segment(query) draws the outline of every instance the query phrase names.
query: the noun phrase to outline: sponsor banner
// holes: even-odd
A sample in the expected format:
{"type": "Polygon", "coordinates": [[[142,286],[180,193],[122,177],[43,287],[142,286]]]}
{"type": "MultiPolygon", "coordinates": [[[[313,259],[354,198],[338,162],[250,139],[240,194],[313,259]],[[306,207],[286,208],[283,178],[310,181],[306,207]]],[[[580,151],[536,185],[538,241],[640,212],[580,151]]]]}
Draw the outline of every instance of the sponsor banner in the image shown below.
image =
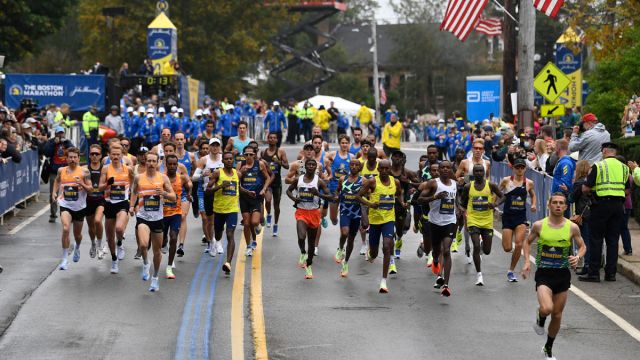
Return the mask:
{"type": "Polygon", "coordinates": [[[489,118],[489,114],[493,113],[495,117],[501,117],[502,101],[502,75],[492,75],[490,76],[471,76],[467,77],[467,119],[472,122],[476,123],[489,118]]]}
{"type": "Polygon", "coordinates": [[[99,111],[104,111],[105,95],[105,75],[70,75],[48,74],[7,74],[5,81],[5,98],[7,106],[11,108],[19,108],[22,99],[32,99],[37,102],[40,107],[53,103],[59,106],[63,103],[68,103],[72,111],[87,111],[93,105],[97,106],[99,111]]]}
{"type": "Polygon", "coordinates": [[[15,163],[11,160],[6,164],[0,164],[0,215],[4,214],[20,202],[39,191],[39,183],[40,179],[39,172],[39,164],[37,151],[33,150],[21,153],[22,159],[20,163],[15,163]]]}
{"type": "Polygon", "coordinates": [[[583,82],[582,67],[582,52],[574,53],[573,50],[562,44],[556,42],[555,47],[556,53],[555,58],[555,62],[558,68],[564,72],[568,76],[571,81],[568,87],[561,92],[559,97],[554,103],[565,105],[567,107],[572,108],[578,106],[582,106],[583,102],[583,91],[582,86],[583,82]]]}

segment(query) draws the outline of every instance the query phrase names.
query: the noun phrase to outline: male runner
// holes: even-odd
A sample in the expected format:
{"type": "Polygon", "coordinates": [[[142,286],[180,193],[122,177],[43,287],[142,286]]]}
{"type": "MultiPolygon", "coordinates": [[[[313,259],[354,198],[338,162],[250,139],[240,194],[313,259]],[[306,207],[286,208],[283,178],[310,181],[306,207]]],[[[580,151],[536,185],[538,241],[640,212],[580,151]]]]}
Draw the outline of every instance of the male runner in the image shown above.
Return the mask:
{"type": "Polygon", "coordinates": [[[374,134],[369,134],[368,136],[367,134],[366,140],[371,144],[371,148],[375,149],[377,153],[377,157],[380,159],[386,159],[387,157],[383,150],[381,149],[376,148],[376,138],[374,134]]]}
{"type": "MultiPolygon", "coordinates": [[[[126,150],[122,145],[120,139],[116,137],[117,138],[113,138],[109,139],[108,144],[108,148],[111,148],[112,145],[116,144],[122,147],[122,150],[123,154],[120,159],[120,162],[128,167],[133,168],[133,163],[130,157],[126,156],[126,150]]],[[[111,164],[111,159],[108,155],[102,159],[102,161],[103,165],[107,165],[111,164]]]]}
{"type": "MultiPolygon", "coordinates": [[[[408,202],[411,196],[410,189],[410,184],[419,184],[420,180],[415,172],[410,170],[405,167],[406,163],[406,154],[401,151],[397,150],[392,152],[391,157],[392,162],[391,173],[392,176],[399,181],[403,191],[404,197],[403,201],[408,202]]],[[[395,217],[396,221],[395,226],[395,237],[396,239],[394,244],[395,250],[394,258],[400,258],[402,245],[403,244],[402,237],[410,227],[411,221],[411,215],[407,208],[400,207],[396,202],[395,217]]],[[[396,272],[394,259],[392,261],[392,273],[396,272]]]]}
{"type": "Polygon", "coordinates": [[[271,182],[268,167],[265,162],[256,159],[257,152],[255,148],[251,146],[246,146],[243,151],[244,157],[246,160],[237,164],[237,170],[240,178],[241,188],[245,190],[240,195],[240,209],[243,221],[243,230],[247,247],[246,256],[251,256],[253,251],[257,247],[256,236],[256,227],[260,225],[261,215],[264,200],[264,196],[271,182]]]}
{"type": "MultiPolygon", "coordinates": [[[[286,177],[284,181],[286,185],[287,184],[292,184],[296,183],[297,179],[306,173],[306,168],[305,164],[306,160],[313,159],[315,160],[315,153],[314,148],[312,144],[305,144],[303,147],[304,155],[304,159],[297,160],[291,163],[286,177]]],[[[315,174],[321,176],[323,166],[316,161],[315,174]]]]}
{"type": "Polygon", "coordinates": [[[87,195],[86,220],[89,234],[91,241],[90,257],[93,258],[97,255],[99,260],[103,259],[105,252],[102,247],[102,242],[104,229],[102,223],[105,203],[104,196],[104,191],[98,191],[100,177],[102,170],[102,150],[100,144],[92,144],[89,150],[89,164],[85,167],[89,172],[92,185],[92,189],[87,195]]]}
{"type": "MultiPolygon", "coordinates": [[[[417,255],[420,259],[425,254],[427,254],[426,265],[427,268],[431,267],[433,259],[431,252],[432,252],[432,243],[429,222],[429,217],[430,207],[428,202],[421,205],[418,202],[418,198],[423,191],[427,190],[429,184],[429,180],[439,178],[439,162],[435,162],[430,164],[429,165],[429,174],[430,178],[421,183],[418,187],[416,194],[412,200],[412,204],[415,204],[415,208],[420,208],[420,219],[418,219],[418,227],[422,235],[422,241],[417,250],[417,255]]],[[[424,173],[422,177],[424,178],[424,173]]]]}
{"type": "Polygon", "coordinates": [[[171,129],[167,127],[163,127],[161,131],[160,138],[160,142],[151,149],[150,152],[158,154],[159,157],[158,162],[158,167],[164,160],[165,154],[164,149],[164,145],[169,142],[170,142],[172,138],[171,129]]]}
{"type": "MultiPolygon", "coordinates": [[[[369,180],[379,176],[377,152],[375,148],[368,146],[368,141],[365,141],[362,146],[362,150],[368,150],[364,157],[359,158],[362,164],[360,174],[360,175],[369,180]]],[[[368,207],[362,204],[362,228],[361,233],[362,245],[360,251],[360,255],[366,255],[368,247],[366,239],[367,230],[369,226],[368,219],[368,207]]]]}
{"type": "MultiPolygon", "coordinates": [[[[177,156],[179,163],[183,165],[187,171],[189,177],[193,176],[195,157],[193,153],[186,151],[185,146],[187,140],[184,132],[178,131],[174,134],[174,138],[176,145],[176,150],[175,155],[177,156]]],[[[181,197],[182,216],[179,234],[179,242],[177,252],[178,257],[184,256],[184,244],[186,239],[187,227],[187,218],[191,204],[191,191],[187,192],[186,186],[184,186],[181,197]]]]}
{"type": "Polygon", "coordinates": [[[238,136],[230,137],[225,147],[225,151],[232,151],[235,157],[234,166],[238,163],[246,160],[243,154],[245,147],[253,140],[247,136],[248,126],[247,122],[241,120],[238,124],[238,136]]]}
{"type": "Polygon", "coordinates": [[[486,255],[490,255],[493,236],[493,210],[499,206],[504,200],[503,194],[496,184],[492,183],[485,179],[484,168],[483,164],[476,164],[473,168],[473,174],[474,180],[472,183],[465,185],[461,198],[461,213],[466,214],[467,222],[467,228],[473,243],[473,261],[477,273],[476,286],[484,286],[483,276],[481,270],[481,258],[480,253],[482,247],[482,252],[486,255]]]}
{"type": "Polygon", "coordinates": [[[278,237],[278,223],[280,215],[280,203],[282,192],[282,180],[281,178],[282,168],[289,169],[289,165],[285,150],[278,147],[277,148],[278,140],[277,134],[273,133],[268,135],[267,139],[269,147],[262,151],[260,158],[268,163],[272,178],[272,181],[265,195],[265,204],[267,215],[267,227],[271,227],[272,222],[271,211],[271,206],[273,203],[274,217],[272,236],[278,237]]]}
{"type": "Polygon", "coordinates": [[[362,129],[358,127],[355,128],[352,128],[353,142],[350,147],[348,152],[352,154],[352,155],[356,155],[360,153],[362,145],[361,143],[362,141],[362,129]]]}
{"type": "Polygon", "coordinates": [[[118,261],[124,259],[125,253],[122,242],[126,228],[129,206],[129,189],[130,185],[133,181],[134,176],[132,168],[122,164],[122,147],[117,143],[113,143],[109,150],[109,157],[112,162],[108,165],[103,167],[101,174],[98,191],[106,191],[106,200],[104,213],[105,217],[105,230],[108,244],[112,259],[111,273],[116,274],[119,272],[118,261]],[[116,255],[116,245],[118,246],[116,255]]]}
{"type": "MultiPolygon", "coordinates": [[[[201,215],[203,223],[203,229],[205,237],[203,242],[206,244],[205,253],[209,253],[211,257],[215,256],[216,252],[222,254],[224,251],[221,243],[215,243],[212,247],[214,219],[213,201],[214,203],[214,193],[205,191],[208,185],[213,172],[217,169],[223,168],[223,164],[221,150],[221,141],[217,138],[211,138],[209,146],[209,152],[208,156],[202,157],[198,160],[192,180],[195,182],[202,181],[202,206],[201,215]]],[[[198,193],[199,199],[201,195],[198,193]]]]}
{"type": "Polygon", "coordinates": [[[73,258],[73,262],[78,262],[80,258],[80,246],[82,238],[82,229],[85,215],[86,201],[87,193],[93,190],[89,173],[85,168],[79,166],[80,154],[79,149],[73,147],[66,150],[67,166],[59,168],[53,184],[52,200],[59,205],[62,228],[62,235],[61,237],[63,253],[61,262],[59,265],[59,270],[67,270],[68,266],[68,257],[70,242],[69,235],[71,228],[71,224],[73,221],[73,232],[75,243],[73,258]]]}
{"type": "Polygon", "coordinates": [[[173,272],[174,262],[174,258],[176,254],[178,235],[181,229],[183,213],[182,199],[182,194],[186,193],[187,202],[191,200],[191,189],[192,185],[188,175],[178,173],[178,157],[173,154],[166,154],[165,158],[166,166],[166,174],[176,195],[176,201],[165,201],[163,208],[163,247],[167,240],[167,235],[169,235],[169,255],[168,264],[166,270],[166,275],[167,279],[176,279],[173,272]]]}
{"type": "Polygon", "coordinates": [[[317,160],[306,158],[304,165],[305,168],[304,173],[292,182],[286,192],[287,196],[293,201],[296,208],[295,214],[298,243],[301,254],[298,263],[299,267],[305,268],[305,279],[313,279],[312,266],[316,245],[317,233],[320,227],[320,199],[333,199],[333,195],[330,194],[327,186],[317,173],[317,160]],[[307,241],[307,251],[305,248],[305,237],[307,241]],[[297,191],[295,197],[293,191],[297,191]]]}
{"type": "Polygon", "coordinates": [[[452,264],[450,248],[454,237],[456,226],[456,207],[455,203],[457,188],[456,182],[451,179],[452,174],[450,161],[442,161],[439,166],[439,178],[430,180],[418,199],[418,202],[422,204],[428,203],[430,208],[429,215],[429,225],[431,237],[433,256],[432,272],[437,276],[435,288],[441,288],[441,296],[448,297],[452,294],[449,285],[452,264]]]}
{"type": "Polygon", "coordinates": [[[525,178],[526,164],[524,159],[519,158],[514,161],[513,170],[513,175],[503,178],[499,186],[500,190],[504,193],[505,197],[502,219],[502,245],[505,252],[512,252],[511,261],[507,274],[507,278],[509,282],[517,282],[518,280],[514,270],[520,258],[521,253],[527,230],[526,205],[527,193],[531,199],[530,208],[532,212],[536,212],[537,197],[534,190],[534,183],[532,180],[525,178]],[[511,243],[513,239],[515,246],[511,243]]]}
{"type": "Polygon", "coordinates": [[[197,136],[196,140],[194,141],[194,145],[200,149],[200,145],[204,143],[209,144],[214,137],[214,122],[211,120],[207,120],[205,124],[205,130],[201,134],[197,136]]]}
{"type": "Polygon", "coordinates": [[[563,193],[553,193],[550,198],[548,204],[549,216],[532,224],[531,231],[523,248],[524,252],[525,263],[522,269],[522,276],[526,279],[529,274],[531,266],[529,260],[531,244],[537,239],[536,269],[535,277],[537,296],[539,305],[534,326],[535,332],[539,335],[545,335],[544,327],[547,317],[551,314],[551,321],[548,327],[547,340],[542,350],[546,360],[555,360],[552,354],[553,343],[559,331],[563,312],[567,299],[567,291],[571,285],[571,276],[570,267],[575,269],[580,259],[587,251],[578,226],[562,216],[567,208],[567,199],[563,193]],[[576,253],[575,246],[579,247],[576,253]]]}
{"type": "MultiPolygon", "coordinates": [[[[313,144],[313,138],[317,136],[321,138],[321,142],[319,146],[317,146],[316,154],[320,154],[321,150],[324,155],[324,152],[329,150],[329,144],[325,141],[323,140],[322,135],[322,131],[320,127],[316,125],[312,129],[312,134],[310,139],[305,142],[305,146],[307,144],[313,144]]],[[[304,157],[304,147],[299,153],[297,157],[298,160],[302,160],[304,157]]],[[[324,163],[321,164],[324,166],[324,163]]]]}
{"type": "MultiPolygon", "coordinates": [[[[328,153],[325,160],[327,168],[331,168],[331,178],[329,182],[329,189],[332,194],[335,193],[338,187],[338,183],[340,178],[349,174],[350,162],[352,155],[349,151],[349,137],[343,134],[338,137],[339,150],[328,153]]],[[[332,202],[329,204],[330,218],[333,225],[338,224],[338,202],[332,202]]]]}
{"type": "Polygon", "coordinates": [[[341,277],[347,277],[349,271],[348,262],[353,250],[355,237],[361,227],[362,213],[362,205],[357,201],[357,196],[365,180],[359,175],[361,164],[359,160],[355,158],[351,158],[349,165],[349,174],[340,178],[337,188],[336,196],[339,200],[340,208],[340,235],[339,246],[334,257],[335,261],[342,264],[341,277]],[[344,248],[346,241],[346,253],[344,248]]]}
{"type": "Polygon", "coordinates": [[[380,284],[379,293],[388,293],[388,289],[386,280],[389,273],[393,246],[395,215],[395,205],[398,201],[401,207],[406,208],[407,204],[404,202],[403,191],[399,181],[390,176],[391,170],[390,160],[380,160],[378,167],[379,175],[365,182],[359,192],[357,197],[360,202],[368,207],[369,227],[369,248],[367,258],[371,263],[377,256],[379,248],[380,236],[383,238],[383,275],[380,284]],[[369,194],[369,200],[364,196],[369,194]]]}
{"type": "Polygon", "coordinates": [[[149,291],[154,292],[159,291],[159,282],[158,275],[162,258],[161,254],[163,226],[163,204],[165,200],[174,202],[178,201],[167,176],[157,171],[159,157],[156,153],[148,152],[146,160],[147,164],[145,173],[136,175],[133,181],[131,195],[131,204],[129,214],[136,217],[136,229],[143,261],[141,275],[143,281],[149,280],[150,272],[150,264],[148,260],[148,246],[151,241],[153,253],[154,270],[151,280],[149,291]]]}

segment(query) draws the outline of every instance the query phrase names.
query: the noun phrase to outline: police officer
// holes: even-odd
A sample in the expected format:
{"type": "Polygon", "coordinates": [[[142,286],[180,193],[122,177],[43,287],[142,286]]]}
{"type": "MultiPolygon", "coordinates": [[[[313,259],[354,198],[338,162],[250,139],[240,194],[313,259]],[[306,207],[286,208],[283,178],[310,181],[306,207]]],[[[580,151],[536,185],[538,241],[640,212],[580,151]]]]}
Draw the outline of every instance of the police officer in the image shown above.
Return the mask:
{"type": "Polygon", "coordinates": [[[620,234],[621,222],[623,218],[625,194],[629,189],[629,167],[616,159],[618,145],[606,141],[602,146],[602,160],[594,163],[588,176],[587,181],[583,186],[583,193],[593,195],[593,202],[591,206],[591,214],[589,222],[590,234],[590,244],[589,273],[579,277],[579,281],[600,282],[599,270],[602,253],[603,238],[606,243],[605,281],[615,281],[618,253],[618,241],[620,234]]]}
{"type": "Polygon", "coordinates": [[[99,125],[99,119],[97,116],[97,108],[94,104],[90,107],[90,111],[88,111],[83,114],[82,123],[84,133],[88,140],[90,147],[90,145],[98,143],[99,125]]]}

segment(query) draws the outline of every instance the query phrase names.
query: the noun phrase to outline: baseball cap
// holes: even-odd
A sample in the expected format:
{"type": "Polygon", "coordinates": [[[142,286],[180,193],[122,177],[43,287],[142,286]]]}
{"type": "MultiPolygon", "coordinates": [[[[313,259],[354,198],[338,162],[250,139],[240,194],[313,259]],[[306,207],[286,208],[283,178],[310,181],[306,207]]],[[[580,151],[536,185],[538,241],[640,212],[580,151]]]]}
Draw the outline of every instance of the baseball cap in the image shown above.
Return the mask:
{"type": "Polygon", "coordinates": [[[133,112],[134,111],[133,107],[129,106],[126,111],[129,112],[133,112]]]}
{"type": "Polygon", "coordinates": [[[598,120],[596,116],[592,113],[586,113],[582,118],[583,122],[597,122],[598,120]]]}
{"type": "Polygon", "coordinates": [[[215,138],[210,139],[209,144],[211,145],[215,143],[218,143],[216,144],[221,145],[221,141],[217,138],[213,137],[215,138]]]}
{"type": "Polygon", "coordinates": [[[145,153],[149,151],[147,147],[143,146],[141,146],[138,151],[138,153],[145,153]]]}
{"type": "Polygon", "coordinates": [[[516,158],[514,161],[513,166],[514,168],[520,166],[526,167],[526,163],[524,159],[522,158],[516,158]]]}
{"type": "Polygon", "coordinates": [[[171,112],[177,112],[178,110],[179,109],[175,106],[172,106],[171,108],[171,112]]]}
{"type": "Polygon", "coordinates": [[[211,114],[209,109],[205,109],[202,113],[204,114],[202,115],[209,115],[211,114]]]}
{"type": "Polygon", "coordinates": [[[201,116],[203,115],[203,111],[200,109],[199,109],[195,111],[195,116],[198,117],[196,116],[201,116]]]}
{"type": "Polygon", "coordinates": [[[61,126],[56,126],[54,130],[54,131],[56,134],[60,132],[65,132],[65,129],[61,126]]]}
{"type": "Polygon", "coordinates": [[[179,113],[184,113],[184,112],[183,108],[178,108],[177,111],[179,113]]]}
{"type": "Polygon", "coordinates": [[[35,123],[39,122],[35,119],[36,118],[30,117],[26,119],[26,122],[29,123],[35,123]]]}
{"type": "Polygon", "coordinates": [[[144,106],[140,106],[138,109],[138,112],[142,114],[145,112],[145,108],[144,106]]]}
{"type": "Polygon", "coordinates": [[[114,105],[110,107],[110,110],[119,110],[119,107],[116,105],[114,105]]]}
{"type": "Polygon", "coordinates": [[[30,127],[32,126],[27,123],[24,123],[20,126],[24,129],[28,128],[32,128],[30,127]]]}
{"type": "Polygon", "coordinates": [[[281,104],[277,101],[274,101],[273,104],[273,106],[278,106],[281,104]]]}
{"type": "Polygon", "coordinates": [[[166,112],[164,107],[159,107],[158,112],[160,113],[164,113],[166,112]]]}
{"type": "Polygon", "coordinates": [[[618,150],[618,145],[612,142],[606,142],[601,145],[601,149],[605,149],[606,148],[611,149],[618,150]]]}
{"type": "Polygon", "coordinates": [[[148,118],[153,118],[154,117],[152,113],[149,113],[145,116],[148,118]]]}
{"type": "Polygon", "coordinates": [[[445,123],[445,120],[444,119],[440,119],[439,118],[438,123],[445,123]]]}
{"type": "Polygon", "coordinates": [[[227,108],[227,110],[231,110],[235,109],[235,106],[233,105],[229,105],[227,108]]]}

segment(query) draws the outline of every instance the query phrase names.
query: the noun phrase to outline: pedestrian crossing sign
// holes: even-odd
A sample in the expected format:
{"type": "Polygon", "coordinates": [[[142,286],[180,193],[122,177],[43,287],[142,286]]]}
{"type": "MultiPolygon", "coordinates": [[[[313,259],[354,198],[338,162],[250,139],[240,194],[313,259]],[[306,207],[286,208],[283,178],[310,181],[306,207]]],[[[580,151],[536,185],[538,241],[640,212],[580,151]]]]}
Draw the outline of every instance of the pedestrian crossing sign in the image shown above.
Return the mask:
{"type": "Polygon", "coordinates": [[[546,105],[541,105],[540,113],[542,117],[555,117],[564,116],[565,114],[565,106],[562,104],[544,104],[546,105]]]}
{"type": "Polygon", "coordinates": [[[539,93],[549,102],[554,102],[560,95],[571,83],[571,79],[550,61],[537,75],[534,80],[534,88],[539,93]]]}

